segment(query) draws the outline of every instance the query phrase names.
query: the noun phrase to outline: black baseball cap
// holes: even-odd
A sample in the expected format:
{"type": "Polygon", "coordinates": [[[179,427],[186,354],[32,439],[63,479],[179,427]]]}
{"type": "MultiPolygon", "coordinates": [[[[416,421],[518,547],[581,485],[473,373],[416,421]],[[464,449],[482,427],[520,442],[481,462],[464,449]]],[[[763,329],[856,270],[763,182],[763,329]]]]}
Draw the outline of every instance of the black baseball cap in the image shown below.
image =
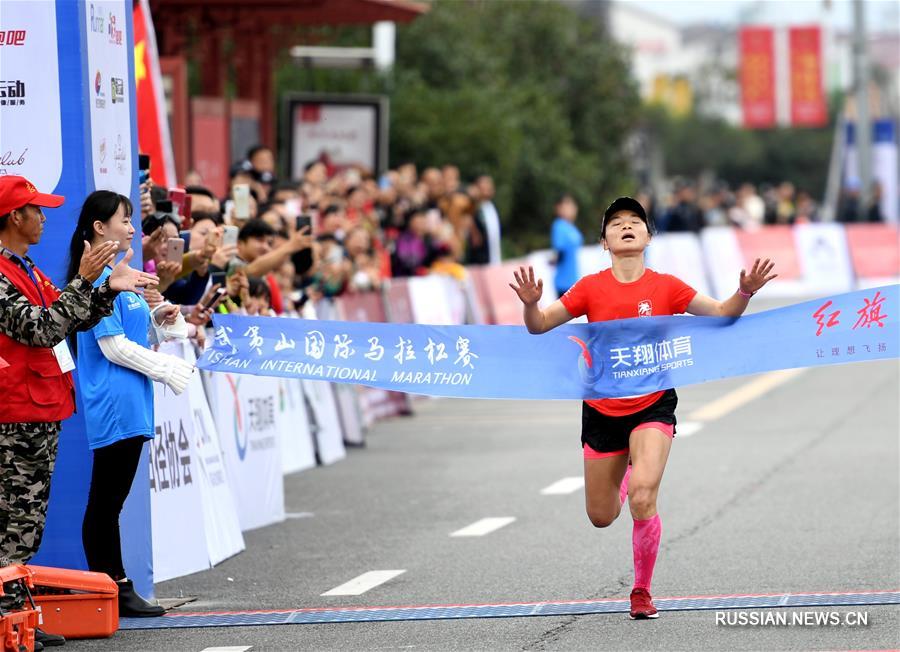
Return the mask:
{"type": "Polygon", "coordinates": [[[601,224],[601,237],[605,237],[605,230],[607,222],[615,213],[624,210],[632,211],[640,217],[646,224],[649,232],[653,233],[653,228],[650,222],[643,206],[635,198],[624,196],[616,199],[609,205],[604,214],[601,224]]]}

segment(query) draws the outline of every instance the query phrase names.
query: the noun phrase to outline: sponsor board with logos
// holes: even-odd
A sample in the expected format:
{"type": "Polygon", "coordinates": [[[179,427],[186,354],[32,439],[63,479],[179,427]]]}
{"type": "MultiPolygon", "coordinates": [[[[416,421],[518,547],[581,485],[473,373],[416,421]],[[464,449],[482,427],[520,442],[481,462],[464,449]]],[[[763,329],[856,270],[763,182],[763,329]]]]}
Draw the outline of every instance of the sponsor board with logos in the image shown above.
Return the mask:
{"type": "Polygon", "coordinates": [[[84,3],[84,18],[86,27],[88,83],[91,90],[90,115],[94,184],[98,188],[109,189],[130,196],[133,183],[131,172],[133,155],[131,151],[132,136],[130,99],[127,92],[129,54],[124,45],[126,41],[125,29],[130,3],[120,0],[95,0],[84,3]]]}
{"type": "Polygon", "coordinates": [[[60,180],[62,165],[61,121],[56,13],[54,2],[4,2],[0,23],[0,55],[2,59],[2,74],[0,80],[0,175],[24,175],[43,191],[52,191],[60,180]]]}

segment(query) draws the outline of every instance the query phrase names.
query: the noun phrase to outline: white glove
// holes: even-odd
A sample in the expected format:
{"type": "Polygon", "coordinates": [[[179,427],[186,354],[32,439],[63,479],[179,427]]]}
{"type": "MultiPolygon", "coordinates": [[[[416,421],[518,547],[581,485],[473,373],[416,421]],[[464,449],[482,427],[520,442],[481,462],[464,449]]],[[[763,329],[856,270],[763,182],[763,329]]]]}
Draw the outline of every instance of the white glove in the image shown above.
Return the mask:
{"type": "Polygon", "coordinates": [[[156,312],[161,308],[165,306],[171,305],[168,301],[160,304],[151,311],[151,322],[155,337],[151,339],[154,344],[176,339],[187,339],[188,335],[188,326],[183,315],[179,313],[174,324],[157,324],[156,317],[156,312]]]}
{"type": "Polygon", "coordinates": [[[191,378],[194,369],[194,365],[174,356],[166,355],[166,369],[160,380],[165,384],[177,395],[181,394],[187,386],[191,378]]]}

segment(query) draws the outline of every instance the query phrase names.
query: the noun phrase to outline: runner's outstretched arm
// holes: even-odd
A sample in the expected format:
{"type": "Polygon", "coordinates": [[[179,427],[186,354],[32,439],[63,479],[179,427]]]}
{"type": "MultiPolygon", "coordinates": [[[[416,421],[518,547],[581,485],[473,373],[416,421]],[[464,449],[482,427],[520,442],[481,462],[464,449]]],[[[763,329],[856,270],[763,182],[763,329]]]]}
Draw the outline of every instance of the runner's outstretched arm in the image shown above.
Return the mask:
{"type": "Polygon", "coordinates": [[[533,267],[529,266],[527,272],[524,267],[520,267],[514,274],[516,285],[509,283],[510,287],[515,291],[524,305],[523,315],[524,321],[529,333],[540,334],[548,331],[572,319],[571,315],[559,300],[556,301],[542,311],[537,305],[542,295],[543,283],[539,278],[535,283],[533,267]]]}
{"type": "Polygon", "coordinates": [[[712,298],[698,293],[687,306],[687,312],[694,315],[707,316],[739,317],[747,308],[750,298],[769,281],[775,278],[778,274],[770,274],[774,267],[774,263],[767,259],[761,263],[757,258],[749,274],[742,269],[740,275],[739,290],[722,303],[712,298]]]}

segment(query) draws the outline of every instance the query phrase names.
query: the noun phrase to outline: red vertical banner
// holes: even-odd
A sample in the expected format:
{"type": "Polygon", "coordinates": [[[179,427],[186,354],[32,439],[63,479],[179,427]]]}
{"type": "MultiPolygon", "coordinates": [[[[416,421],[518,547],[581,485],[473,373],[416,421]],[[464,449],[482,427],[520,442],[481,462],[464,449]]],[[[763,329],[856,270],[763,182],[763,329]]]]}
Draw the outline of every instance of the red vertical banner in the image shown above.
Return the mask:
{"type": "Polygon", "coordinates": [[[749,128],[766,128],[774,126],[776,119],[775,96],[775,68],[774,29],[767,27],[741,27],[739,34],[740,56],[740,70],[739,74],[744,127],[749,128]]]}
{"type": "Polygon", "coordinates": [[[134,27],[135,75],[137,102],[138,140],[140,152],[151,156],[151,176],[155,184],[166,187],[176,185],[174,165],[167,114],[165,109],[164,92],[160,70],[154,30],[147,0],[141,0],[134,5],[133,21],[134,27]]]}
{"type": "Polygon", "coordinates": [[[789,31],[789,44],[791,107],[791,122],[793,126],[806,127],[821,127],[827,123],[827,112],[823,89],[821,43],[821,30],[817,25],[806,27],[792,27],[789,31]]]}

